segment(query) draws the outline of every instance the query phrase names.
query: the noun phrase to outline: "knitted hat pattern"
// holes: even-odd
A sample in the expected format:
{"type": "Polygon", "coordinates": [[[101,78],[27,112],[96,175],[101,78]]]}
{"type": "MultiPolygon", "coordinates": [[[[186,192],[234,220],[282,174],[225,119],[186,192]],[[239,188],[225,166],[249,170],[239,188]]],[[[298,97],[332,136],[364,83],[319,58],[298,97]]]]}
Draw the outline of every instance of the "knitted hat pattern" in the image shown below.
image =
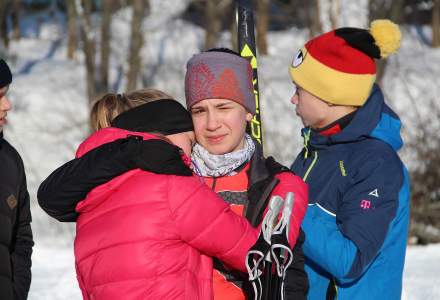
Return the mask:
{"type": "Polygon", "coordinates": [[[255,99],[253,91],[252,74],[252,69],[250,63],[245,59],[233,54],[221,52],[203,52],[193,56],[187,64],[187,70],[185,80],[185,87],[186,103],[188,109],[200,101],[208,99],[226,99],[236,102],[245,107],[248,112],[254,115],[256,110],[255,103],[255,99]]]}

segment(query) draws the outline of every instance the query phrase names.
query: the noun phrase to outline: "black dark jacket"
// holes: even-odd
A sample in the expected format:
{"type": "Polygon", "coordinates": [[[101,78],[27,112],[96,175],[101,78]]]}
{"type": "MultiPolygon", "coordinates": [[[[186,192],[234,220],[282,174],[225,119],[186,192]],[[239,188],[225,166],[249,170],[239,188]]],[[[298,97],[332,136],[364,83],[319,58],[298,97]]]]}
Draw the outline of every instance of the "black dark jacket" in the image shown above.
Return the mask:
{"type": "Polygon", "coordinates": [[[31,221],[31,217],[29,195],[27,191],[26,180],[23,163],[18,153],[7,141],[3,139],[3,135],[0,131],[0,238],[0,299],[5,300],[17,300],[26,299],[29,291],[31,280],[31,260],[32,248],[34,244],[30,225],[31,221]]]}
{"type": "MultiPolygon", "coordinates": [[[[38,200],[42,208],[50,215],[60,221],[74,222],[78,216],[75,210],[76,204],[85,197],[91,189],[129,170],[136,168],[161,173],[164,163],[156,159],[150,159],[157,156],[156,151],[152,151],[147,142],[131,138],[119,140],[106,144],[91,151],[80,158],[70,161],[53,172],[40,186],[38,193],[38,200]],[[146,161],[156,161],[155,165],[146,165],[146,161]]],[[[248,201],[245,207],[245,215],[252,225],[256,226],[262,221],[262,217],[269,200],[270,193],[279,181],[273,176],[279,169],[273,167],[269,169],[260,147],[257,145],[256,151],[253,155],[248,173],[249,178],[248,201]]],[[[304,255],[302,251],[302,245],[305,235],[301,232],[294,250],[294,261],[288,270],[290,281],[286,283],[286,289],[287,299],[306,299],[308,288],[308,280],[304,268],[304,255]]]]}

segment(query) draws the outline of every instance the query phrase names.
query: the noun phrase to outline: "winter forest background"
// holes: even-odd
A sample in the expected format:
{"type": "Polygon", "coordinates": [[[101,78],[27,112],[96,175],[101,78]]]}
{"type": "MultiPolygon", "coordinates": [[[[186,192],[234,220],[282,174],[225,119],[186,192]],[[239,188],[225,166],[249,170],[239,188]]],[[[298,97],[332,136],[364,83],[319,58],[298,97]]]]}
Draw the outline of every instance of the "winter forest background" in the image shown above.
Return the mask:
{"type": "MultiPolygon", "coordinates": [[[[74,236],[74,225],[62,224],[49,218],[38,206],[36,196],[38,186],[56,167],[73,158],[76,147],[89,134],[88,113],[91,101],[105,92],[123,92],[143,87],[154,87],[162,89],[184,102],[183,80],[187,60],[195,53],[217,45],[237,49],[234,0],[57,0],[0,0],[0,56],[7,60],[13,69],[14,76],[9,95],[14,107],[8,116],[9,123],[4,130],[6,138],[18,149],[25,163],[33,216],[33,227],[36,244],[33,256],[33,279],[29,299],[81,299],[74,272],[72,243],[74,236]]],[[[440,299],[440,140],[440,0],[316,0],[310,1],[288,0],[256,0],[254,3],[258,49],[258,69],[266,153],[289,165],[301,147],[300,124],[289,101],[293,90],[287,69],[295,53],[310,37],[334,28],[344,26],[367,27],[371,19],[388,18],[400,24],[403,35],[402,46],[398,53],[379,63],[378,83],[383,87],[387,102],[401,115],[406,146],[399,154],[410,169],[412,184],[412,214],[404,281],[403,299],[440,299]]]]}

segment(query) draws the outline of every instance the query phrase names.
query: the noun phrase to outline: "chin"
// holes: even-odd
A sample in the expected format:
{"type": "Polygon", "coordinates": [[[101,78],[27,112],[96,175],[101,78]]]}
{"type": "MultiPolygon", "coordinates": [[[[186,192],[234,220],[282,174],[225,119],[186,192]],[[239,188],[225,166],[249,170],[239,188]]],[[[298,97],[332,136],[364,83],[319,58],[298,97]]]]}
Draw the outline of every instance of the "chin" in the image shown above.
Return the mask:
{"type": "Polygon", "coordinates": [[[207,147],[204,148],[211,154],[218,155],[222,155],[231,152],[230,150],[229,152],[229,147],[228,147],[224,145],[211,145],[207,147]]]}
{"type": "Polygon", "coordinates": [[[222,149],[220,149],[216,147],[214,148],[207,149],[210,154],[218,155],[222,155],[227,153],[229,152],[222,149]]]}

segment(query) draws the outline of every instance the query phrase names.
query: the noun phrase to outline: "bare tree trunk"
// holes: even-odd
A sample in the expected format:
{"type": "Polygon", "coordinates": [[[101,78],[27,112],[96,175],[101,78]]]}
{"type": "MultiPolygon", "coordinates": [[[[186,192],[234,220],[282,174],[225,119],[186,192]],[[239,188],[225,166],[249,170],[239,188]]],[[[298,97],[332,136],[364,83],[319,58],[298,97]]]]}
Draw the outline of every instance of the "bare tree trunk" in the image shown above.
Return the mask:
{"type": "Polygon", "coordinates": [[[227,10],[228,20],[229,20],[228,24],[230,24],[229,28],[231,41],[231,49],[234,51],[238,52],[238,39],[237,18],[237,13],[236,9],[237,9],[236,1],[230,1],[229,6],[228,4],[227,10]]]}
{"type": "Polygon", "coordinates": [[[322,33],[323,32],[322,25],[320,17],[320,5],[319,0],[313,0],[313,1],[309,9],[308,17],[309,29],[309,35],[310,37],[314,37],[322,33]]]}
{"type": "Polygon", "coordinates": [[[113,6],[113,0],[102,0],[102,13],[101,36],[101,63],[100,67],[101,71],[101,92],[107,91],[109,86],[109,80],[108,78],[109,68],[110,42],[111,38],[110,32],[111,22],[111,18],[113,6]]]}
{"type": "Polygon", "coordinates": [[[231,23],[230,29],[231,43],[231,49],[237,52],[239,51],[238,46],[238,33],[237,22],[235,16],[235,10],[234,8],[234,13],[233,20],[231,23]]]}
{"type": "Polygon", "coordinates": [[[221,28],[221,20],[219,10],[219,0],[206,0],[205,13],[205,24],[206,28],[205,45],[205,50],[212,48],[216,45],[221,28]]]}
{"type": "Polygon", "coordinates": [[[341,5],[340,0],[331,0],[330,7],[330,13],[329,11],[331,25],[333,30],[339,27],[339,21],[341,14],[341,5]]]}
{"type": "MultiPolygon", "coordinates": [[[[388,6],[386,5],[388,2],[384,0],[370,0],[369,5],[369,16],[370,22],[376,19],[380,19],[387,18],[396,23],[399,23],[403,8],[405,0],[400,0],[390,1],[388,6]]],[[[387,59],[377,60],[376,65],[377,68],[376,73],[376,81],[381,87],[383,83],[382,81],[385,74],[386,68],[388,61],[387,59]]]]}
{"type": "Polygon", "coordinates": [[[432,47],[440,47],[440,0],[434,0],[434,4],[432,10],[432,47]]]}
{"type": "Polygon", "coordinates": [[[21,36],[20,29],[20,11],[21,1],[19,0],[13,0],[12,3],[12,9],[11,13],[12,19],[13,33],[13,37],[15,40],[19,40],[21,36]]]}
{"type": "Polygon", "coordinates": [[[50,3],[49,11],[49,15],[50,17],[54,17],[58,9],[57,6],[57,0],[51,0],[50,3]]]}
{"type": "Polygon", "coordinates": [[[83,42],[83,51],[85,56],[86,72],[87,89],[87,93],[89,100],[89,104],[92,103],[96,94],[95,67],[95,43],[93,39],[91,25],[91,18],[92,3],[91,1],[85,0],[76,0],[76,7],[81,23],[81,34],[83,42]]]}
{"type": "Polygon", "coordinates": [[[146,0],[133,0],[133,14],[131,26],[131,38],[129,56],[128,58],[129,70],[127,74],[127,90],[130,91],[136,89],[137,83],[138,78],[141,65],[141,58],[139,54],[143,44],[142,29],[142,23],[145,13],[146,8],[149,8],[149,2],[146,0]]]}
{"type": "Polygon", "coordinates": [[[268,14],[269,6],[269,0],[258,0],[257,3],[257,10],[256,8],[257,16],[256,30],[257,32],[257,41],[256,39],[258,49],[260,55],[268,55],[267,42],[267,35],[269,20],[269,12],[268,14]]]}
{"type": "Polygon", "coordinates": [[[75,5],[75,0],[67,0],[67,4],[66,2],[67,8],[68,34],[68,38],[67,57],[70,59],[74,59],[75,53],[75,51],[77,47],[77,13],[75,5]]]}
{"type": "Polygon", "coordinates": [[[4,45],[6,49],[7,48],[9,47],[9,39],[7,22],[8,12],[8,6],[6,1],[0,1],[0,35],[4,45]]]}

